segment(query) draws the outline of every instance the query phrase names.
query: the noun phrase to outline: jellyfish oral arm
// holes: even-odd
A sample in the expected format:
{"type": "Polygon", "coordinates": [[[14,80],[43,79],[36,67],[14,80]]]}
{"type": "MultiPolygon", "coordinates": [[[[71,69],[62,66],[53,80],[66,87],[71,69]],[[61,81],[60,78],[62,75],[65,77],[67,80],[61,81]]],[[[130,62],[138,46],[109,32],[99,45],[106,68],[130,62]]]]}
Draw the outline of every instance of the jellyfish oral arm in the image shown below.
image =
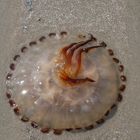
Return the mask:
{"type": "Polygon", "coordinates": [[[95,82],[95,81],[89,78],[88,77],[79,79],[80,78],[72,78],[67,75],[69,74],[67,74],[63,71],[62,70],[59,74],[59,76],[63,82],[67,83],[67,84],[72,86],[80,84],[87,82],[95,82]]]}
{"type": "Polygon", "coordinates": [[[65,47],[60,50],[60,54],[63,58],[63,59],[65,62],[64,66],[62,67],[64,68],[59,69],[58,75],[59,79],[65,83],[66,84],[73,86],[73,85],[77,85],[88,82],[96,82],[92,79],[87,77],[83,78],[77,78],[80,72],[82,63],[82,55],[84,52],[87,53],[92,49],[93,49],[101,47],[106,47],[103,44],[89,47],[87,48],[80,48],[83,46],[92,41],[95,41],[95,39],[90,33],[90,39],[86,40],[87,41],[82,41],[77,43],[73,43],[65,47]],[[75,60],[76,62],[76,66],[73,66],[72,63],[74,62],[72,62],[74,55],[75,51],[77,51],[75,59],[77,60],[75,60]]]}

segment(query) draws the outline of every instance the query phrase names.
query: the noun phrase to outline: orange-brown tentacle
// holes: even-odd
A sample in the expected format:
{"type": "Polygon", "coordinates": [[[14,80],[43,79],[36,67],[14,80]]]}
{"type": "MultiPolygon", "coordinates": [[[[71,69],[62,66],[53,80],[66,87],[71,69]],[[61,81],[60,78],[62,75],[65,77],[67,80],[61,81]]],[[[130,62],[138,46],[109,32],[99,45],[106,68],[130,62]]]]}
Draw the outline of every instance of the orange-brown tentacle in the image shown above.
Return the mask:
{"type": "Polygon", "coordinates": [[[90,35],[90,39],[87,39],[89,40],[79,42],[78,44],[71,48],[71,49],[68,55],[71,59],[73,55],[75,50],[81,47],[94,40],[95,40],[95,39],[91,33],[90,35]]]}
{"type": "Polygon", "coordinates": [[[89,78],[88,77],[79,79],[77,78],[78,79],[70,78],[65,72],[61,72],[60,76],[61,80],[62,80],[70,85],[74,85],[81,84],[87,82],[95,82],[95,81],[89,78]]]}
{"type": "Polygon", "coordinates": [[[63,55],[65,60],[66,60],[65,68],[66,68],[70,67],[71,63],[71,57],[70,59],[67,55],[67,50],[71,48],[72,47],[78,43],[71,43],[70,45],[65,47],[61,50],[61,54],[63,55]]]}
{"type": "Polygon", "coordinates": [[[95,38],[91,35],[90,34],[90,39],[86,40],[87,41],[82,41],[78,43],[73,43],[68,46],[63,48],[62,51],[61,51],[64,56],[66,60],[66,64],[65,67],[67,70],[70,66],[72,62],[72,57],[74,53],[75,50],[84,45],[88,43],[94,39],[95,38]],[[71,49],[69,53],[67,54],[68,49],[71,49]]]}
{"type": "Polygon", "coordinates": [[[74,85],[79,84],[81,84],[87,82],[95,82],[95,81],[87,77],[88,78],[75,79],[68,77],[67,77],[66,81],[71,85],[76,84],[74,85]]]}
{"type": "Polygon", "coordinates": [[[63,48],[62,47],[61,53],[66,56],[66,54],[67,50],[77,44],[78,43],[71,43],[70,45],[63,48]]]}
{"type": "Polygon", "coordinates": [[[92,48],[93,49],[101,47],[104,47],[100,45],[97,46],[92,46],[87,48],[83,48],[78,51],[77,58],[77,62],[78,62],[75,74],[75,76],[78,75],[79,71],[80,71],[81,65],[82,53],[84,52],[88,53],[88,50],[89,52],[92,48]]]}
{"type": "Polygon", "coordinates": [[[81,84],[87,82],[96,82],[92,79],[87,77],[85,78],[73,78],[69,77],[67,73],[63,70],[59,72],[59,76],[62,81],[63,79],[64,84],[65,82],[68,83],[70,85],[74,85],[81,84]]]}
{"type": "Polygon", "coordinates": [[[77,76],[80,70],[81,66],[81,62],[82,58],[81,59],[82,55],[81,57],[83,50],[84,49],[80,49],[78,52],[77,57],[77,67],[75,72],[75,76],[77,76]]]}
{"type": "Polygon", "coordinates": [[[97,46],[93,46],[86,48],[83,49],[83,53],[84,52],[88,53],[88,51],[91,51],[89,50],[102,47],[104,46],[98,45],[97,46]]]}
{"type": "Polygon", "coordinates": [[[71,73],[70,68],[69,70],[70,66],[72,71],[73,71],[72,64],[72,58],[75,51],[82,46],[86,45],[88,43],[93,40],[96,41],[96,39],[91,35],[90,39],[86,40],[87,41],[82,41],[78,43],[73,43],[68,46],[64,47],[61,51],[62,55],[63,53],[64,58],[66,61],[64,67],[64,68],[59,71],[59,75],[60,79],[64,82],[66,82],[70,85],[79,84],[87,82],[94,82],[94,80],[89,78],[88,77],[79,79],[80,78],[76,78],[79,73],[81,66],[82,57],[82,53],[85,52],[87,53],[89,50],[100,47],[104,47],[106,45],[102,44],[104,45],[101,44],[97,46],[92,46],[87,48],[83,48],[79,49],[76,56],[77,64],[76,71],[75,71],[71,73]],[[70,50],[69,51],[69,52],[66,51],[70,50]],[[72,76],[69,76],[70,75],[72,76]]]}

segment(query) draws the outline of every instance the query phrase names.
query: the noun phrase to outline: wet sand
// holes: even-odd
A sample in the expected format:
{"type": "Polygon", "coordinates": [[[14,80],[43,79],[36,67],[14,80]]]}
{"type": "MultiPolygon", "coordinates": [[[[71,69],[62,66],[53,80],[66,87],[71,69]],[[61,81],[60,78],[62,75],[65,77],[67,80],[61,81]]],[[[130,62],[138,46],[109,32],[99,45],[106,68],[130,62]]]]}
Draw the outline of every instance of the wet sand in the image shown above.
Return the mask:
{"type": "Polygon", "coordinates": [[[140,4],[139,0],[119,0],[117,1],[113,0],[109,1],[103,0],[87,1],[77,0],[69,1],[71,0],[50,1],[42,0],[38,1],[34,0],[30,3],[26,3],[26,0],[19,1],[15,0],[1,0],[0,3],[0,86],[1,84],[0,93],[0,140],[10,140],[55,140],[138,140],[140,135],[140,93],[139,95],[140,87],[139,85],[140,81],[140,46],[139,48],[140,40],[140,30],[139,26],[140,14],[140,4]],[[78,133],[64,133],[60,136],[56,136],[51,133],[48,135],[42,135],[39,131],[32,128],[27,124],[22,123],[14,114],[8,104],[5,95],[5,78],[9,69],[9,65],[12,61],[12,57],[16,54],[22,45],[30,40],[35,39],[41,35],[51,32],[57,32],[65,30],[76,32],[90,32],[102,40],[104,40],[115,52],[115,53],[125,66],[125,74],[127,77],[127,88],[124,94],[124,98],[117,111],[114,116],[105,122],[102,126],[90,131],[78,133]]]}

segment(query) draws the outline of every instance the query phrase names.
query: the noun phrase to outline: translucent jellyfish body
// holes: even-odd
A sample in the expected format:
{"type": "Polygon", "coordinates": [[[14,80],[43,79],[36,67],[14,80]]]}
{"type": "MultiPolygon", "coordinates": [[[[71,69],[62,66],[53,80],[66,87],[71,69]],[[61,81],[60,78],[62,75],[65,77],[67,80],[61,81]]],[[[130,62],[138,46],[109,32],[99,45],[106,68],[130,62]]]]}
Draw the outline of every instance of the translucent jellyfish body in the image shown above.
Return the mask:
{"type": "Polygon", "coordinates": [[[126,78],[123,74],[123,66],[118,59],[114,57],[114,53],[111,49],[107,49],[107,45],[103,42],[98,41],[92,34],[70,34],[66,32],[62,32],[59,34],[51,33],[47,36],[43,36],[36,40],[30,42],[21,48],[21,52],[13,58],[14,62],[10,66],[10,71],[7,75],[6,80],[7,90],[6,94],[9,100],[10,105],[12,106],[14,111],[20,118],[23,122],[30,122],[33,127],[38,128],[43,132],[47,133],[51,130],[53,130],[55,134],[61,134],[62,130],[89,129],[93,128],[97,124],[102,123],[113,107],[117,105],[117,102],[122,100],[121,92],[124,92],[126,78]]]}

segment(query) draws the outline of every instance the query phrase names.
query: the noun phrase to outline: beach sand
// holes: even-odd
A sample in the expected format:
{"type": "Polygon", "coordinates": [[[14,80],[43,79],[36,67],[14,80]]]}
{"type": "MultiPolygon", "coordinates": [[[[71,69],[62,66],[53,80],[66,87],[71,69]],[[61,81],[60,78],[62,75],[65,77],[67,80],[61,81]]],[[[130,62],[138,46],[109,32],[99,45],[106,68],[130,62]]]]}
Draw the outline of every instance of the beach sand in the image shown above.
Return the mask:
{"type": "Polygon", "coordinates": [[[50,1],[42,0],[39,1],[35,0],[0,0],[0,86],[0,140],[138,140],[140,136],[140,65],[140,27],[139,29],[140,21],[140,4],[139,0],[109,0],[111,1],[103,0],[57,0],[48,0],[50,1]],[[125,74],[127,77],[127,87],[124,93],[124,97],[122,103],[120,103],[117,111],[113,117],[107,120],[104,124],[97,128],[90,131],[78,133],[71,133],[65,132],[60,136],[56,136],[51,133],[47,135],[41,133],[37,130],[33,129],[29,124],[22,123],[14,114],[11,109],[5,96],[6,87],[5,86],[5,78],[9,69],[9,65],[12,61],[12,57],[16,54],[22,45],[30,40],[35,39],[41,35],[51,32],[58,32],[64,30],[79,32],[91,32],[100,39],[105,41],[115,52],[116,56],[121,60],[125,67],[125,74]]]}

